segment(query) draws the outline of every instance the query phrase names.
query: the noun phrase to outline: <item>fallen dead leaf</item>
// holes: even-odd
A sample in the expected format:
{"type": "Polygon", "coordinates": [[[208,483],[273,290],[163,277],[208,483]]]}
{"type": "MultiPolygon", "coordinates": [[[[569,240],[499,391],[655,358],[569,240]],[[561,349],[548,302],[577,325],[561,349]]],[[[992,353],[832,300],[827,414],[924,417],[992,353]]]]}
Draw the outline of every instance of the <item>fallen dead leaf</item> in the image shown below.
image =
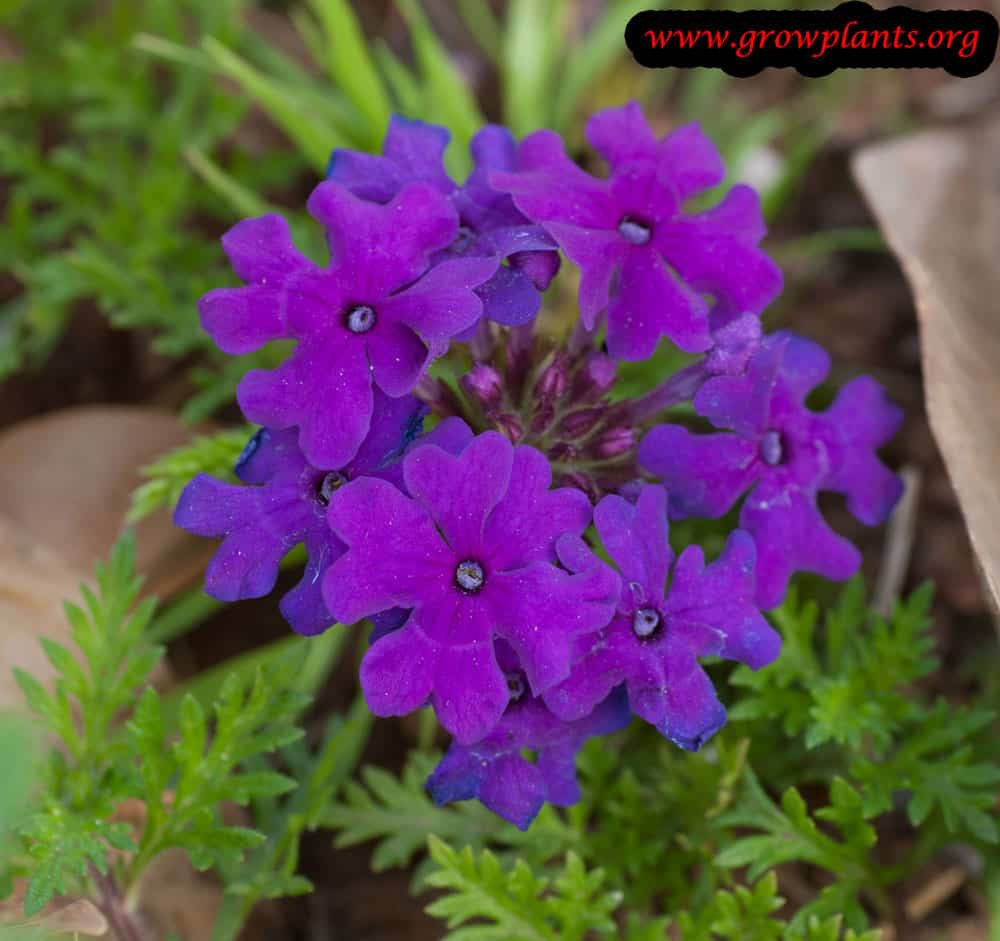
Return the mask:
{"type": "Polygon", "coordinates": [[[49,637],[65,645],[70,643],[70,628],[63,612],[63,600],[78,598],[82,576],[57,555],[33,539],[13,522],[0,518],[0,707],[23,707],[23,697],[12,676],[11,669],[16,665],[29,672],[45,684],[56,674],[38,642],[40,637],[49,637]]]}
{"type": "Polygon", "coordinates": [[[81,898],[56,897],[36,916],[26,921],[23,914],[23,903],[27,888],[27,880],[15,880],[14,892],[0,903],[0,924],[34,926],[46,929],[58,935],[70,935],[88,937],[106,937],[109,929],[108,922],[100,911],[91,901],[81,898]]]}
{"type": "Polygon", "coordinates": [[[920,323],[923,368],[930,423],[955,488],[994,605],[1000,607],[1000,423],[997,404],[1000,400],[1000,255],[1000,119],[965,128],[938,129],[862,149],[854,158],[853,170],[912,286],[920,323]]]}
{"type": "MultiPolygon", "coordinates": [[[[0,512],[83,574],[90,574],[96,561],[105,558],[122,530],[133,490],[142,482],[138,470],[193,436],[194,431],[169,412],[142,407],[91,406],[66,409],[21,423],[0,434],[0,512]]],[[[152,514],[136,526],[137,569],[147,577],[146,589],[162,598],[193,582],[201,573],[214,547],[175,528],[165,510],[152,514]]]]}

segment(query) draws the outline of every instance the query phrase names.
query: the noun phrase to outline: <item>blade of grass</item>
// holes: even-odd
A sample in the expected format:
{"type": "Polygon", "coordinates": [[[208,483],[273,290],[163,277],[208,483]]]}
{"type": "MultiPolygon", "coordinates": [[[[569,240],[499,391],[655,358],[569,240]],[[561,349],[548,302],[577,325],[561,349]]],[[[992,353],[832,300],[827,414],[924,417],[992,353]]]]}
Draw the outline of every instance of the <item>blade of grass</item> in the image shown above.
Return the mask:
{"type": "Polygon", "coordinates": [[[374,55],[388,83],[398,105],[398,111],[409,117],[414,117],[420,113],[423,97],[423,93],[418,81],[412,72],[380,38],[374,46],[374,55]]]}
{"type": "Polygon", "coordinates": [[[340,86],[364,120],[366,149],[377,150],[387,126],[391,111],[389,98],[368,49],[368,45],[356,17],[347,0],[309,0],[309,5],[320,22],[326,37],[325,65],[332,79],[340,86]]]}
{"type": "Polygon", "coordinates": [[[567,9],[565,0],[511,0],[508,9],[506,28],[503,35],[501,58],[501,79],[506,121],[515,134],[519,136],[547,125],[552,104],[552,87],[559,55],[559,31],[567,9]]]}
{"type": "Polygon", "coordinates": [[[192,168],[206,183],[214,191],[229,203],[239,216],[257,216],[274,211],[267,203],[229,174],[200,150],[194,147],[188,147],[183,152],[184,158],[192,168]]]}
{"type": "Polygon", "coordinates": [[[552,128],[562,133],[568,130],[583,97],[606,73],[617,59],[625,57],[628,53],[623,39],[624,27],[634,14],[649,7],[649,0],[629,0],[612,5],[591,28],[586,35],[566,56],[564,66],[560,71],[552,114],[552,128]]]}
{"type": "Polygon", "coordinates": [[[202,42],[202,48],[219,71],[239,83],[247,93],[251,95],[300,149],[307,160],[319,173],[324,170],[330,153],[335,146],[343,146],[350,143],[339,138],[334,129],[319,122],[303,108],[299,91],[274,80],[212,37],[205,37],[202,42]]]}
{"type": "Polygon", "coordinates": [[[408,25],[416,57],[422,76],[426,119],[445,125],[452,131],[452,142],[446,155],[446,164],[452,173],[461,178],[468,172],[470,161],[467,150],[469,141],[485,120],[470,90],[435,33],[426,15],[415,0],[396,0],[397,6],[408,25]]]}
{"type": "Polygon", "coordinates": [[[500,36],[502,27],[487,0],[458,0],[458,9],[468,30],[493,63],[498,63],[501,55],[501,43],[500,36]]]}

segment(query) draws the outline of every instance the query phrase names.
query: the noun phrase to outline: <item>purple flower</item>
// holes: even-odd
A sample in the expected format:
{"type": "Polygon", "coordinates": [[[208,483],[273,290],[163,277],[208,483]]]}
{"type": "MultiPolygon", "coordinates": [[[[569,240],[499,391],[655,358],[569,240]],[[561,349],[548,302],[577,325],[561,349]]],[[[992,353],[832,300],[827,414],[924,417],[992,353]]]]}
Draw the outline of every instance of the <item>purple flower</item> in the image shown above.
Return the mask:
{"type": "Polygon", "coordinates": [[[308,560],[303,578],[282,600],[279,609],[294,629],[303,634],[318,634],[333,623],[320,592],[320,578],[345,547],[326,525],[326,509],[334,492],[347,482],[363,474],[378,473],[397,456],[420,431],[427,408],[412,395],[393,400],[376,392],[377,412],[369,433],[353,460],[337,470],[329,471],[312,466],[299,448],[296,428],[280,430],[260,429],[249,441],[236,466],[236,476],[248,486],[232,485],[202,473],[193,478],[180,497],[174,516],[175,524],[201,536],[225,538],[206,570],[205,591],[222,602],[261,597],[273,591],[282,558],[295,546],[305,544],[308,560]]]}
{"type": "Polygon", "coordinates": [[[559,268],[559,256],[550,237],[518,211],[510,197],[492,188],[487,179],[492,170],[516,170],[516,142],[507,129],[493,124],[485,127],[473,137],[470,146],[475,168],[461,188],[448,176],[442,161],[450,136],[447,129],[395,115],[390,121],[381,156],[340,149],[333,151],[326,176],[364,199],[380,203],[389,202],[405,184],[419,180],[430,184],[452,201],[461,223],[454,241],[436,255],[435,259],[484,257],[508,262],[475,291],[483,301],[483,314],[487,319],[510,326],[526,323],[534,317],[540,306],[540,292],[546,289],[559,268]]]}
{"type": "Polygon", "coordinates": [[[509,693],[509,705],[494,730],[482,740],[470,745],[453,744],[427,781],[427,787],[437,806],[458,800],[479,799],[483,805],[522,830],[527,829],[546,801],[558,806],[571,806],[579,801],[580,791],[576,773],[576,755],[588,738],[614,732],[626,726],[631,717],[624,689],[618,688],[584,718],[569,722],[557,718],[545,705],[542,699],[529,694],[524,676],[517,668],[516,659],[498,644],[498,658],[506,670],[509,693]],[[537,760],[534,764],[521,755],[525,748],[537,753],[537,760]]]}
{"type": "Polygon", "coordinates": [[[323,574],[346,547],[327,526],[326,511],[331,497],[342,485],[363,475],[374,475],[402,488],[401,454],[430,443],[456,454],[472,439],[472,431],[459,419],[447,419],[429,433],[419,437],[427,407],[411,395],[393,399],[375,391],[375,415],[368,435],[352,461],[338,470],[329,471],[312,466],[300,450],[295,429],[260,429],[249,441],[235,468],[236,476],[247,486],[233,485],[200,473],[184,489],[174,514],[175,524],[200,536],[225,538],[206,570],[205,591],[222,602],[261,597],[273,591],[282,558],[296,545],[305,544],[307,563],[302,580],[281,599],[280,610],[293,629],[306,636],[322,632],[334,622],[320,594],[323,574]]]}
{"type": "Polygon", "coordinates": [[[274,430],[299,426],[299,443],[308,461],[318,467],[340,467],[350,461],[368,432],[373,413],[373,386],[395,398],[410,392],[432,357],[444,352],[450,339],[478,321],[483,305],[473,289],[493,275],[497,263],[487,258],[449,259],[431,266],[431,255],[454,241],[458,230],[457,214],[447,199],[426,183],[407,185],[385,206],[364,202],[335,183],[321,183],[309,198],[308,209],[326,228],[333,261],[322,269],[296,251],[286,222],[277,214],[241,221],[223,237],[223,246],[246,287],[211,291],[199,304],[203,326],[223,351],[236,354],[250,352],[277,338],[295,338],[299,344],[289,359],[274,371],[251,370],[239,384],[238,400],[247,418],[274,430]]]}
{"type": "Polygon", "coordinates": [[[581,271],[579,298],[583,325],[593,330],[600,313],[607,311],[607,351],[616,359],[641,360],[649,357],[664,334],[686,352],[700,352],[711,347],[708,295],[718,305],[741,312],[759,313],[780,291],[782,279],[779,269],[757,246],[766,232],[755,191],[744,185],[733,186],[715,208],[693,214],[684,212],[685,202],[722,182],[726,171],[712,143],[695,124],[685,125],[657,142],[637,103],[596,113],[587,124],[587,139],[610,164],[610,177],[605,180],[587,174],[568,157],[558,134],[543,129],[523,139],[517,154],[518,171],[492,173],[490,183],[513,195],[516,206],[534,221],[540,222],[581,271]]]}
{"type": "Polygon", "coordinates": [[[806,396],[827,377],[829,356],[813,342],[784,332],[769,336],[748,365],[745,376],[722,376],[709,380],[694,397],[695,410],[715,426],[733,433],[697,435],[675,425],[653,427],[639,447],[640,464],[663,480],[670,494],[672,516],[721,517],[746,493],[739,524],[753,536],[759,554],[757,599],[764,609],[780,604],[792,572],[805,569],[833,579],[848,579],[861,560],[856,547],[830,529],[817,508],[817,492],[825,490],[846,494],[848,510],[862,522],[873,526],[886,518],[901,494],[902,482],[876,457],[876,449],[898,430],[902,412],[888,401],[881,386],[869,377],[858,377],[843,388],[830,409],[820,415],[805,407],[806,396]]]}
{"type": "Polygon", "coordinates": [[[381,716],[405,714],[431,701],[443,726],[462,744],[480,740],[497,724],[508,702],[507,683],[494,655],[494,637],[506,639],[521,661],[533,693],[537,695],[569,675],[573,638],[600,629],[612,615],[619,588],[616,576],[599,568],[574,576],[554,566],[556,538],[565,533],[581,533],[590,521],[591,507],[583,493],[569,488],[550,491],[551,471],[543,455],[528,446],[515,448],[497,432],[487,432],[474,439],[457,458],[432,445],[416,449],[403,460],[403,473],[409,498],[385,481],[365,477],[343,488],[330,503],[327,521],[349,550],[327,571],[322,592],[331,613],[345,624],[393,607],[413,608],[406,624],[372,644],[361,665],[362,687],[371,710],[381,716]]]}
{"type": "MultiPolygon", "coordinates": [[[[720,557],[706,567],[701,547],[689,546],[675,562],[668,542],[667,499],[664,489],[646,484],[634,505],[616,494],[604,498],[595,509],[595,525],[605,547],[619,569],[625,586],[614,620],[587,643],[569,678],[545,694],[546,705],[557,715],[569,721],[583,717],[617,685],[625,682],[631,709],[682,748],[696,750],[725,723],[725,712],[697,658],[713,655],[738,660],[756,669],[772,661],[779,653],[780,639],[754,605],[754,545],[747,533],[732,532],[720,557]]],[[[579,536],[566,535],[558,543],[559,558],[573,571],[585,570],[596,563],[579,536]]]]}

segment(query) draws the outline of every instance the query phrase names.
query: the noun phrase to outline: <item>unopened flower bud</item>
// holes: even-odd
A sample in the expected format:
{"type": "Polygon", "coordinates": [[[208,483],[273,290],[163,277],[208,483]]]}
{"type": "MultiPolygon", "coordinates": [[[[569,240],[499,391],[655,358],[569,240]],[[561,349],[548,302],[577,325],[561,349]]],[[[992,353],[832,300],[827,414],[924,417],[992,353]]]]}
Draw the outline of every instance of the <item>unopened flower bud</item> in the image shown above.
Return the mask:
{"type": "Polygon", "coordinates": [[[550,460],[557,462],[575,460],[579,455],[579,448],[575,445],[571,443],[560,441],[551,446],[547,451],[550,460]]]}
{"type": "Polygon", "coordinates": [[[498,416],[494,419],[497,429],[509,439],[512,443],[516,444],[520,441],[524,434],[524,430],[521,422],[516,416],[508,414],[504,414],[498,416]]]}
{"type": "Polygon", "coordinates": [[[600,458],[612,458],[623,454],[634,448],[636,443],[633,429],[626,427],[614,427],[603,433],[594,446],[593,451],[600,458]]]}
{"type": "Polygon", "coordinates": [[[613,385],[616,375],[617,366],[615,360],[606,354],[594,351],[590,353],[576,375],[573,388],[573,398],[577,401],[595,401],[603,396],[613,385]]]}
{"type": "Polygon", "coordinates": [[[559,428],[560,432],[572,438],[579,438],[591,431],[606,416],[606,408],[590,408],[576,411],[566,416],[560,423],[559,428]]]}
{"type": "Polygon", "coordinates": [[[596,502],[600,498],[601,494],[600,489],[594,480],[588,475],[582,472],[578,471],[564,474],[558,474],[555,481],[556,487],[574,487],[584,492],[592,502],[596,502]]]}
{"type": "Polygon", "coordinates": [[[469,373],[463,376],[460,381],[464,390],[487,411],[493,409],[501,400],[503,388],[501,374],[493,367],[483,363],[475,363],[469,373]]]}
{"type": "Polygon", "coordinates": [[[536,412],[531,421],[530,425],[530,429],[533,434],[540,434],[548,428],[554,417],[554,407],[550,404],[546,403],[536,412]]]}
{"type": "Polygon", "coordinates": [[[551,364],[544,369],[536,385],[534,392],[535,397],[543,406],[551,404],[565,393],[569,382],[569,371],[567,359],[562,355],[557,355],[551,364]]]}

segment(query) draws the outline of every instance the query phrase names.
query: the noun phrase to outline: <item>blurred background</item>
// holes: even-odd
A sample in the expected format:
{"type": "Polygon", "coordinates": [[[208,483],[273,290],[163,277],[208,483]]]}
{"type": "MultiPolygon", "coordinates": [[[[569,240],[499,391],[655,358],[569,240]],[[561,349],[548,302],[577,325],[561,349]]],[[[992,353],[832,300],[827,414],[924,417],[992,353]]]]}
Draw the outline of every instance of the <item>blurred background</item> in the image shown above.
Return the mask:
{"type": "MultiPolygon", "coordinates": [[[[518,136],[544,126],[561,131],[577,156],[599,173],[600,164],[583,145],[583,120],[594,110],[638,98],[658,132],[697,119],[724,151],[731,177],[759,188],[771,231],[766,246],[786,271],[786,291],[766,316],[769,328],[789,326],[823,343],[833,355],[835,385],[862,371],[874,374],[906,410],[906,426],[886,454],[920,486],[905,546],[905,585],[937,581],[936,631],[945,669],[932,680],[953,696],[996,671],[995,634],[961,515],[925,416],[917,321],[909,288],[849,172],[850,156],[870,143],[930,126],[960,130],[1000,105],[1000,71],[995,67],[970,80],[935,71],[842,72],[814,81],[785,70],[734,80],[717,71],[644,70],[629,57],[621,36],[629,16],[651,3],[590,0],[268,0],[0,0],[0,521],[10,520],[70,572],[88,571],[128,514],[147,517],[147,566],[165,598],[194,583],[205,557],[169,533],[166,483],[137,509],[130,501],[142,468],[197,430],[240,423],[233,392],[244,370],[276,361],[274,349],[237,359],[220,356],[198,326],[196,301],[209,288],[234,283],[218,237],[241,217],[275,209],[288,215],[300,246],[320,258],[320,235],[302,209],[335,146],[378,151],[389,114],[397,112],[451,128],[450,170],[465,173],[467,140],[484,121],[506,122],[518,136]]],[[[304,869],[319,887],[309,904],[274,916],[304,922],[285,926],[289,937],[323,937],[323,924],[345,925],[343,937],[433,938],[437,929],[407,892],[407,873],[370,874],[367,848],[333,851],[323,836],[306,845],[304,869]]],[[[189,618],[170,645],[171,668],[180,680],[286,633],[270,599],[189,618]]],[[[414,730],[387,721],[377,724],[365,759],[397,770],[414,730]]],[[[884,533],[859,531],[843,513],[834,524],[863,543],[874,574],[884,551],[884,533]]],[[[974,904],[955,895],[941,904],[942,926],[974,918],[974,904]]],[[[352,663],[344,663],[344,683],[325,686],[326,707],[350,703],[352,663]]],[[[550,301],[549,326],[571,316],[572,287],[550,301]]],[[[14,579],[16,552],[0,541],[0,578],[14,579]]],[[[768,8],[824,6],[771,1],[768,8]]],[[[31,588],[45,599],[55,589],[44,583],[31,588]]],[[[7,644],[0,658],[20,655],[7,644]]]]}

